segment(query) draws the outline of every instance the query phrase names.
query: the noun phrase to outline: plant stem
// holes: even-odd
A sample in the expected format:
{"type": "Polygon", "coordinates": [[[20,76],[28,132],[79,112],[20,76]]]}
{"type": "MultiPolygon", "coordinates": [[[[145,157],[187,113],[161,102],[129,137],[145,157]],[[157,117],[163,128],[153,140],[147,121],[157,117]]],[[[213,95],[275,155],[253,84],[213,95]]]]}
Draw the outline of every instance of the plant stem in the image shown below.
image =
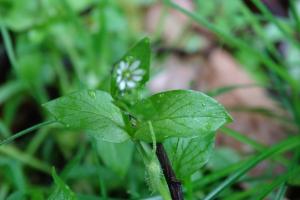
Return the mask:
{"type": "Polygon", "coordinates": [[[41,127],[51,124],[55,122],[55,120],[49,120],[51,121],[46,121],[35,125],[19,132],[8,138],[3,140],[4,141],[0,141],[0,146],[6,144],[7,144],[20,137],[41,127]]]}
{"type": "MultiPolygon", "coordinates": [[[[162,179],[160,184],[157,187],[157,189],[161,195],[164,200],[171,200],[171,197],[169,192],[167,188],[167,185],[164,179],[162,179]]],[[[144,164],[147,165],[150,161],[151,157],[149,155],[145,150],[143,146],[140,141],[135,141],[136,146],[138,150],[138,151],[142,157],[144,164]]],[[[152,157],[152,152],[151,155],[152,157]]]]}
{"type": "Polygon", "coordinates": [[[170,193],[172,198],[172,200],[182,200],[184,199],[183,196],[181,183],[178,179],[177,181],[175,174],[173,170],[166,152],[164,148],[162,143],[157,143],[157,145],[156,154],[159,161],[169,188],[170,193]]]}

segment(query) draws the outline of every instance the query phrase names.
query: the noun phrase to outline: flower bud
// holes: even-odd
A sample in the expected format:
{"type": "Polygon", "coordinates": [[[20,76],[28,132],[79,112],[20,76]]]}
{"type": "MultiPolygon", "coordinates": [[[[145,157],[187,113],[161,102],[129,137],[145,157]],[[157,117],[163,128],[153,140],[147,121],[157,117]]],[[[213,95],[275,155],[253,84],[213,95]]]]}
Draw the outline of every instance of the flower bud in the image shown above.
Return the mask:
{"type": "Polygon", "coordinates": [[[162,174],[160,166],[156,160],[152,160],[147,164],[146,169],[146,181],[150,189],[150,191],[154,192],[158,190],[158,187],[160,187],[161,183],[162,174]]]}

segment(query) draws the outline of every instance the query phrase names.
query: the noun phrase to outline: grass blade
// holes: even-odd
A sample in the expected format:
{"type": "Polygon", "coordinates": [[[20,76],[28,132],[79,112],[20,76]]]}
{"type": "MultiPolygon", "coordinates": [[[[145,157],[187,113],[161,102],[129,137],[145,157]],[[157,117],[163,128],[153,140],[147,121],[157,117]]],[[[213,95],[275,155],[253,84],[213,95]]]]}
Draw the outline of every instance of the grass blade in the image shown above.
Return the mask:
{"type": "Polygon", "coordinates": [[[284,34],[287,40],[288,40],[298,48],[300,48],[300,43],[297,42],[292,35],[291,30],[293,29],[287,29],[287,27],[282,25],[280,22],[271,12],[262,2],[261,0],[252,0],[252,1],[254,4],[262,13],[269,21],[275,24],[282,33],[283,34],[284,34]]]}
{"type": "Polygon", "coordinates": [[[263,87],[262,85],[256,84],[239,84],[237,85],[230,85],[218,88],[205,92],[208,96],[215,97],[223,94],[228,93],[235,90],[239,89],[250,88],[259,87],[263,87]]]}
{"type": "Polygon", "coordinates": [[[291,138],[287,139],[273,147],[270,148],[261,153],[257,156],[254,157],[248,161],[238,169],[235,173],[230,176],[206,196],[204,200],[210,200],[215,199],[218,194],[231,185],[237,180],[262,161],[270,157],[294,148],[300,145],[300,141],[299,137],[289,137],[291,138]]]}
{"type": "Polygon", "coordinates": [[[283,200],[284,198],[285,193],[287,188],[284,182],[279,188],[279,189],[276,196],[274,200],[283,200]]]}
{"type": "Polygon", "coordinates": [[[221,128],[221,131],[227,135],[234,138],[239,141],[250,146],[254,149],[258,151],[261,151],[265,149],[267,147],[263,145],[248,137],[236,131],[226,127],[222,127],[224,128],[221,128]]]}
{"type": "Polygon", "coordinates": [[[50,174],[50,166],[44,162],[32,156],[25,153],[24,153],[13,146],[9,145],[11,146],[0,146],[0,153],[19,161],[24,164],[32,168],[48,174],[50,174]]]}
{"type": "Polygon", "coordinates": [[[213,183],[224,177],[225,177],[231,173],[232,173],[237,170],[247,162],[244,161],[240,161],[222,169],[215,171],[207,176],[201,177],[200,179],[193,181],[193,186],[192,184],[193,189],[200,189],[205,187],[203,186],[209,185],[207,184],[213,183]]]}
{"type": "Polygon", "coordinates": [[[254,57],[259,60],[264,64],[271,70],[275,72],[282,78],[285,80],[295,89],[297,88],[297,83],[289,74],[284,68],[276,63],[269,57],[264,53],[262,52],[257,51],[257,49],[253,48],[246,42],[236,37],[230,33],[228,33],[211,23],[207,20],[201,16],[187,10],[181,7],[175,3],[169,0],[164,0],[165,4],[184,14],[195,21],[196,22],[205,27],[217,35],[225,42],[230,46],[234,47],[242,51],[244,51],[248,53],[253,57],[254,57]]]}
{"type": "Polygon", "coordinates": [[[3,24],[0,24],[1,28],[1,32],[4,42],[5,47],[8,55],[8,57],[12,65],[15,70],[16,72],[17,70],[17,63],[14,51],[13,52],[13,47],[12,42],[7,29],[3,24]]]}
{"type": "Polygon", "coordinates": [[[300,31],[300,17],[298,13],[297,12],[296,3],[298,3],[294,0],[290,0],[291,13],[295,21],[296,26],[296,30],[297,28],[299,34],[300,31]]]}
{"type": "MultiPolygon", "coordinates": [[[[300,170],[300,168],[299,168],[289,171],[281,176],[275,179],[272,183],[262,190],[260,190],[260,193],[256,199],[261,200],[265,199],[273,190],[281,184],[285,182],[291,177],[296,175],[299,174],[300,170]]],[[[279,191],[279,195],[281,192],[282,191],[279,191]]],[[[284,194],[283,190],[282,193],[284,194]]],[[[280,194],[279,198],[281,196],[280,194]]]]}

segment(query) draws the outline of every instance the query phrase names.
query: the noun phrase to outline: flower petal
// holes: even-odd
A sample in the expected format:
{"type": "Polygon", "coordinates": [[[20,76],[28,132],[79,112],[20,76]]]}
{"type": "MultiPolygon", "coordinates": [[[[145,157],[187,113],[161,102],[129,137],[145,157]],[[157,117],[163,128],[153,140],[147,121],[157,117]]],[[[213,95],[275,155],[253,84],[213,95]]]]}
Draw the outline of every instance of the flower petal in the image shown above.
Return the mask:
{"type": "Polygon", "coordinates": [[[120,83],[122,79],[122,76],[120,74],[119,77],[118,75],[116,79],[117,83],[120,83]]]}
{"type": "Polygon", "coordinates": [[[128,81],[127,84],[128,88],[134,88],[136,86],[136,82],[132,81],[128,81]]]}
{"type": "Polygon", "coordinates": [[[119,69],[122,71],[125,71],[123,70],[128,69],[128,63],[123,61],[121,61],[119,65],[119,69]]]}
{"type": "Polygon", "coordinates": [[[124,80],[119,83],[119,89],[122,90],[120,91],[125,90],[126,86],[126,82],[124,80]]]}
{"type": "Polygon", "coordinates": [[[132,80],[137,82],[142,80],[142,76],[134,75],[136,76],[132,76],[132,80]]]}
{"type": "Polygon", "coordinates": [[[124,70],[127,70],[129,67],[129,63],[125,62],[124,70]]]}
{"type": "Polygon", "coordinates": [[[123,70],[119,68],[117,70],[117,75],[122,75],[123,70]]]}
{"type": "Polygon", "coordinates": [[[132,71],[136,70],[139,66],[141,62],[138,60],[134,61],[129,67],[130,70],[132,71]]]}
{"type": "Polygon", "coordinates": [[[143,69],[139,69],[134,71],[131,73],[134,75],[143,75],[145,73],[143,69]]]}
{"type": "Polygon", "coordinates": [[[122,69],[120,70],[124,69],[125,65],[125,62],[123,61],[122,60],[119,64],[119,69],[122,69]]]}

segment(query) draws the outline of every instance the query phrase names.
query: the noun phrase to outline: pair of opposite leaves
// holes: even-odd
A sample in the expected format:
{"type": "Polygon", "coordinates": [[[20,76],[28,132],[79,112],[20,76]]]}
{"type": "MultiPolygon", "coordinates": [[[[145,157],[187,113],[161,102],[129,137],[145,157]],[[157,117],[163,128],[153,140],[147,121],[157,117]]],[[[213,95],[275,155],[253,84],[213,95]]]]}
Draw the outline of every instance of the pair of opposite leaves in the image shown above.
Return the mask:
{"type": "MultiPolygon", "coordinates": [[[[129,114],[135,117],[137,120],[136,126],[132,129],[126,129],[128,119],[123,119],[128,116],[115,104],[112,96],[107,92],[95,90],[82,90],[48,102],[44,105],[49,112],[55,117],[57,121],[62,123],[66,126],[73,129],[83,130],[97,139],[117,143],[123,142],[130,138],[148,142],[152,142],[148,121],[152,123],[156,141],[161,142],[166,139],[172,137],[204,137],[215,132],[220,127],[226,123],[231,121],[231,118],[222,105],[210,97],[200,92],[189,90],[176,90],[159,93],[138,101],[130,108],[129,114]]],[[[146,38],[136,44],[119,62],[129,59],[140,61],[140,67],[145,73],[142,79],[137,87],[142,87],[149,79],[150,53],[150,41],[146,38]]],[[[116,80],[116,70],[113,71],[111,82],[111,91],[114,96],[118,93],[118,88],[116,80]]]]}

